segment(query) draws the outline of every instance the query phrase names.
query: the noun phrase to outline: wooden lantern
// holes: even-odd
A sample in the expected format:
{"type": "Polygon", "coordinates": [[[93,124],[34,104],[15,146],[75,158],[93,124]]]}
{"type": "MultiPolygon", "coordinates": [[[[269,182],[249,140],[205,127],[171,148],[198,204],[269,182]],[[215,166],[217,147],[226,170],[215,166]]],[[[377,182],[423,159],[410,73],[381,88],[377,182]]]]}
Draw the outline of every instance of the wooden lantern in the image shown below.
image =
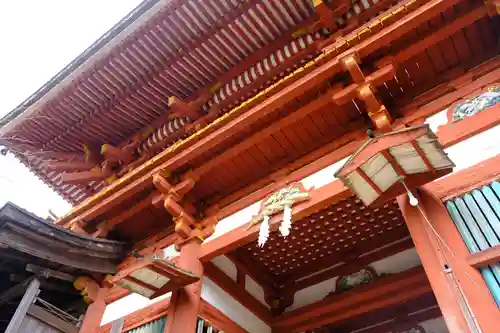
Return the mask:
{"type": "Polygon", "coordinates": [[[107,282],[121,287],[150,299],[153,299],[162,295],[198,281],[200,277],[188,271],[178,267],[173,262],[153,257],[151,258],[143,258],[139,259],[128,267],[117,274],[108,278],[107,282]]]}
{"type": "Polygon", "coordinates": [[[424,125],[382,134],[369,138],[335,175],[361,199],[366,206],[377,205],[445,175],[451,172],[454,166],[428,125],[424,125]]]}

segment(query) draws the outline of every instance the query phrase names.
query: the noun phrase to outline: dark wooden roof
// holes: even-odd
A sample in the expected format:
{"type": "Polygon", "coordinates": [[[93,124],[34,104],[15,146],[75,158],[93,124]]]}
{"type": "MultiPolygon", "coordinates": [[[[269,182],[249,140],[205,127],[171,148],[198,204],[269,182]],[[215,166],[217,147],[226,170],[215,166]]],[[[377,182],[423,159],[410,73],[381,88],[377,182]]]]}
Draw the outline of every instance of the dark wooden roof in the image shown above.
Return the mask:
{"type": "Polygon", "coordinates": [[[0,244],[6,247],[38,259],[47,260],[55,264],[66,266],[69,268],[89,273],[113,273],[118,263],[124,256],[126,251],[125,244],[104,239],[88,237],[76,234],[66,229],[44,220],[30,213],[11,203],[7,203],[0,211],[0,244]]]}
{"type": "MultiPolygon", "coordinates": [[[[170,113],[167,101],[170,95],[191,101],[207,90],[209,96],[199,111],[204,112],[216,104],[223,113],[267,87],[318,54],[315,42],[326,39],[321,30],[310,31],[303,29],[316,20],[318,16],[310,0],[284,1],[273,0],[267,1],[198,1],[171,1],[147,0],[143,4],[25,102],[0,121],[0,136],[14,153],[39,176],[68,200],[75,203],[102,189],[107,182],[95,181],[85,186],[64,184],[59,173],[47,167],[46,160],[35,155],[38,151],[73,153],[81,152],[83,145],[119,144],[128,140],[131,135],[144,130],[155,120],[170,113]]],[[[356,0],[338,14],[338,28],[345,28],[347,22],[359,18],[358,26],[381,10],[389,8],[394,1],[366,1],[356,0]]],[[[347,1],[328,0],[328,4],[332,9],[347,1]]]]}
{"type": "Polygon", "coordinates": [[[3,332],[16,308],[31,278],[36,275],[41,283],[40,298],[77,318],[84,313],[86,306],[81,295],[72,285],[73,279],[79,276],[95,276],[115,272],[117,263],[123,258],[126,249],[123,243],[77,235],[52,223],[46,221],[11,203],[7,203],[4,207],[0,208],[0,332],[3,332]]]}

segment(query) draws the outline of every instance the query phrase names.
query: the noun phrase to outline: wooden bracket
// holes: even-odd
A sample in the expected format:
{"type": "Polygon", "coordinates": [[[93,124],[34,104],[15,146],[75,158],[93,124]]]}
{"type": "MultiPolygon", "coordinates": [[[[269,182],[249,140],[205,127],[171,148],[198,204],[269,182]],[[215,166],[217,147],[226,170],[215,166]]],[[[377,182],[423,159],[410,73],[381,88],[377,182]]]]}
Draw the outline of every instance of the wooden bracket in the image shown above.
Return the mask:
{"type": "Polygon", "coordinates": [[[100,287],[98,283],[94,280],[88,277],[78,277],[74,282],[73,286],[74,284],[75,289],[79,290],[84,299],[86,303],[91,304],[97,299],[100,287]]]}
{"type": "Polygon", "coordinates": [[[336,21],[336,17],[334,13],[326,4],[323,0],[313,0],[313,5],[315,9],[319,16],[320,23],[326,28],[327,28],[331,31],[335,31],[337,30],[336,21]]]}
{"type": "Polygon", "coordinates": [[[162,194],[152,197],[153,205],[159,206],[162,201],[164,207],[174,219],[175,225],[175,231],[183,240],[194,237],[199,237],[193,233],[199,232],[194,229],[198,222],[181,203],[186,194],[190,192],[194,187],[195,183],[194,179],[188,177],[175,185],[170,184],[166,178],[159,174],[153,175],[153,184],[162,194]]]}
{"type": "Polygon", "coordinates": [[[100,181],[104,180],[113,176],[113,172],[109,163],[104,163],[103,167],[96,167],[91,170],[87,171],[68,173],[64,173],[61,177],[61,181],[65,183],[72,184],[76,184],[87,183],[91,181],[100,181]]]}
{"type": "Polygon", "coordinates": [[[200,115],[194,103],[187,103],[176,97],[172,96],[168,100],[168,105],[172,112],[172,116],[183,117],[189,117],[191,121],[194,121],[200,117],[200,115]]]}
{"type": "Polygon", "coordinates": [[[359,58],[357,54],[353,53],[341,59],[341,63],[345,70],[349,72],[354,82],[350,85],[333,95],[332,98],[336,104],[341,105],[347,103],[356,98],[364,102],[369,116],[376,128],[382,130],[387,130],[391,128],[392,119],[385,106],[379,101],[375,95],[375,87],[384,83],[391,79],[395,76],[395,69],[392,63],[386,59],[385,65],[370,75],[366,77],[359,66],[359,58]]]}
{"type": "Polygon", "coordinates": [[[109,144],[103,144],[101,147],[101,154],[107,159],[115,161],[120,161],[124,163],[128,163],[132,161],[133,157],[133,153],[134,149],[133,145],[128,146],[121,148],[119,148],[109,144]]]}

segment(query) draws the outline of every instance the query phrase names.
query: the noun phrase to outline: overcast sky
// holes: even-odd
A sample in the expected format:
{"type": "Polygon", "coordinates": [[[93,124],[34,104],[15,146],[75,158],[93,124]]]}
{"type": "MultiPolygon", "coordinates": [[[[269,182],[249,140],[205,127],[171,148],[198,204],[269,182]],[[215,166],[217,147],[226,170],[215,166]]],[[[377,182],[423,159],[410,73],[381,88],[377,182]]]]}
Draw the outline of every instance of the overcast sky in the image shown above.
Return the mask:
{"type": "MultiPolygon", "coordinates": [[[[9,1],[5,0],[0,2],[0,117],[9,112],[35,91],[141,2],[141,0],[24,0],[9,1]]],[[[0,156],[0,208],[7,201],[11,201],[24,208],[43,217],[47,217],[47,213],[50,208],[58,214],[63,214],[71,207],[11,156],[6,157],[0,156]]]]}

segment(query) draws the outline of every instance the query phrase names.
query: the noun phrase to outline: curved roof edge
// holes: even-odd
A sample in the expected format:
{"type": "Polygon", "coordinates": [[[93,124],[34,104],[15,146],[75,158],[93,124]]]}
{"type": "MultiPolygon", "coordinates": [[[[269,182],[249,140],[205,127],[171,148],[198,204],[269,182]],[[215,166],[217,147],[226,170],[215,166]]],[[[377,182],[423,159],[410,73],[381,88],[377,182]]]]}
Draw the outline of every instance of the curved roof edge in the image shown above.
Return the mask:
{"type": "Polygon", "coordinates": [[[57,225],[49,222],[23,209],[12,203],[8,202],[0,209],[0,243],[8,247],[30,255],[64,265],[90,272],[105,273],[115,273],[117,264],[126,256],[127,247],[125,243],[110,240],[79,235],[57,225]]]}

